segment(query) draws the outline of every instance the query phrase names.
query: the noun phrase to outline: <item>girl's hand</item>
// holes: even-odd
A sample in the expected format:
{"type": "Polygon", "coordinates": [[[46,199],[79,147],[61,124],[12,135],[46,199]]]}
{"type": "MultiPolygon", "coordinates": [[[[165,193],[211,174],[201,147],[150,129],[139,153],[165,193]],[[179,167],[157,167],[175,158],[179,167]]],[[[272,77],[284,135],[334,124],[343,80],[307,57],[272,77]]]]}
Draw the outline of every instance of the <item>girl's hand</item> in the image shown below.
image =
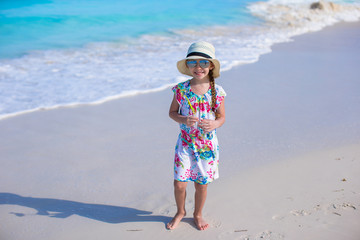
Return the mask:
{"type": "Polygon", "coordinates": [[[217,124],[216,120],[202,119],[200,122],[199,126],[202,128],[205,133],[206,133],[210,132],[214,130],[218,127],[217,124]]]}
{"type": "Polygon", "coordinates": [[[199,123],[199,119],[197,117],[190,116],[186,117],[186,119],[185,124],[189,127],[190,127],[194,126],[198,121],[199,123]]]}

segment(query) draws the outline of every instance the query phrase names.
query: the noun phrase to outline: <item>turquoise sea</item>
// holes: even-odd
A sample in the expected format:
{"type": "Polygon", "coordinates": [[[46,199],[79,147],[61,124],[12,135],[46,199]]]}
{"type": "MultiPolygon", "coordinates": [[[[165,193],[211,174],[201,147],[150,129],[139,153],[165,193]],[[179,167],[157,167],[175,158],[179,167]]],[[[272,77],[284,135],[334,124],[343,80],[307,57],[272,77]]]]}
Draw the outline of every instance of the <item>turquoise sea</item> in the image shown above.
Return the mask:
{"type": "Polygon", "coordinates": [[[184,57],[188,47],[193,41],[204,40],[213,43],[222,64],[222,71],[228,70],[237,65],[256,62],[261,54],[270,52],[272,44],[291,40],[292,36],[318,30],[340,21],[358,21],[360,16],[359,1],[334,1],[341,6],[341,10],[317,12],[308,10],[312,0],[271,0],[267,2],[226,0],[222,1],[172,0],[165,1],[155,0],[142,0],[138,1],[116,0],[0,0],[0,119],[30,111],[88,103],[99,103],[115,98],[162,89],[185,79],[176,70],[176,61],[184,57]]]}

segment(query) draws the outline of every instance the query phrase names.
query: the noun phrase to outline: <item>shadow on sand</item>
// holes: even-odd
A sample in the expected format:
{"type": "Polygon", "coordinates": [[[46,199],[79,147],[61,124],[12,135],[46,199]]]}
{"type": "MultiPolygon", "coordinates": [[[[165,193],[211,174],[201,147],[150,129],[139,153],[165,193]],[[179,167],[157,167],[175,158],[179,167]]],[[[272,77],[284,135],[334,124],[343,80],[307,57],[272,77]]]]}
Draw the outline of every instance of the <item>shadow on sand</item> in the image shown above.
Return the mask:
{"type": "MultiPolygon", "coordinates": [[[[139,210],[132,208],[115,206],[96,204],[91,204],[72,201],[56,199],[41,198],[23,197],[22,196],[10,193],[0,193],[0,205],[5,204],[22,206],[32,208],[37,211],[37,215],[41,215],[56,218],[66,218],[72,215],[77,215],[91,219],[108,223],[117,224],[115,223],[136,222],[161,222],[166,225],[171,219],[170,217],[162,216],[157,216],[151,215],[153,212],[139,210]]],[[[20,217],[26,216],[24,213],[10,213],[20,217]]]]}

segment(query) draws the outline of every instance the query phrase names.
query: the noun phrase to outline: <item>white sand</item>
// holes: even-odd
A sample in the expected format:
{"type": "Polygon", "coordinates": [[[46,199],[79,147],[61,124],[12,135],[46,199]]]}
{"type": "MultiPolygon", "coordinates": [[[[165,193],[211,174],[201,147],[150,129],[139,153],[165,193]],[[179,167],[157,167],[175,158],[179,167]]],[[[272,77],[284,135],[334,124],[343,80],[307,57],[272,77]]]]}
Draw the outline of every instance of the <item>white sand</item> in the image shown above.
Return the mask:
{"type": "MultiPolygon", "coordinates": [[[[220,179],[210,185],[205,215],[212,226],[205,232],[196,231],[190,216],[175,231],[165,231],[165,225],[176,212],[172,192],[172,167],[173,151],[178,132],[178,125],[166,116],[172,95],[170,90],[121,99],[96,106],[84,106],[31,113],[0,121],[0,239],[186,239],[360,239],[360,233],[360,108],[360,67],[360,23],[336,25],[317,33],[307,34],[296,38],[295,42],[276,45],[273,49],[273,53],[263,56],[258,63],[242,66],[223,74],[218,81],[228,93],[226,104],[227,122],[219,131],[221,151],[220,179]]],[[[187,209],[191,213],[193,202],[193,188],[189,186],[187,209]]]]}

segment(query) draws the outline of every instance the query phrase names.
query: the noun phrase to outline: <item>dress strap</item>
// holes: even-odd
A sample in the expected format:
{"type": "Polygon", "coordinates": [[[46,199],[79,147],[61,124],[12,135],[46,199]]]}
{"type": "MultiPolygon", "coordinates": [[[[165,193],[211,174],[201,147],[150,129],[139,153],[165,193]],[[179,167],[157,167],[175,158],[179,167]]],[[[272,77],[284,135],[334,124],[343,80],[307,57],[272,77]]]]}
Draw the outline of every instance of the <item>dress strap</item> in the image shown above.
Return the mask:
{"type": "Polygon", "coordinates": [[[186,95],[185,93],[184,95],[188,102],[189,106],[190,106],[193,113],[194,115],[196,112],[196,111],[191,104],[191,103],[187,96],[186,95]]]}

